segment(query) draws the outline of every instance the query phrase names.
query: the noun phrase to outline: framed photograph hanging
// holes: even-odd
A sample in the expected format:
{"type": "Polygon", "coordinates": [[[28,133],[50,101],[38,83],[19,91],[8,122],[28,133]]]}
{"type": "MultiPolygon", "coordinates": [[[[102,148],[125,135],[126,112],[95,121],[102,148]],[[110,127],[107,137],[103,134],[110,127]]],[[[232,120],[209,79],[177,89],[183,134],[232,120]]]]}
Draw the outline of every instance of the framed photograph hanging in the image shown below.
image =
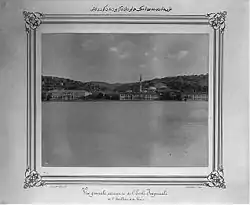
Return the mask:
{"type": "Polygon", "coordinates": [[[222,96],[223,40],[226,12],[211,13],[202,15],[95,15],[46,14],[35,12],[23,11],[27,36],[27,163],[24,188],[49,185],[102,183],[106,184],[204,186],[225,188],[223,169],[222,96]]]}

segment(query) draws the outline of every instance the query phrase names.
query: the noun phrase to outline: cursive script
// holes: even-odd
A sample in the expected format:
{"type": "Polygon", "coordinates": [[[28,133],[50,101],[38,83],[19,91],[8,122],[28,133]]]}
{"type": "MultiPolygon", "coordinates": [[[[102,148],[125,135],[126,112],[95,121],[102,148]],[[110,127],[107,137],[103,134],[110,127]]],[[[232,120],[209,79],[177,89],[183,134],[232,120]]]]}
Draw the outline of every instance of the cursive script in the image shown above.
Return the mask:
{"type": "Polygon", "coordinates": [[[165,189],[161,191],[154,191],[149,188],[143,189],[134,189],[130,191],[110,191],[105,189],[97,190],[99,191],[93,190],[89,190],[89,188],[87,187],[83,187],[82,190],[83,194],[91,198],[96,197],[105,196],[110,201],[143,201],[147,198],[153,198],[159,196],[167,196],[168,194],[166,190],[165,189]]]}
{"type": "Polygon", "coordinates": [[[112,7],[109,5],[105,5],[104,7],[100,7],[94,6],[89,10],[92,12],[115,12],[113,13],[122,12],[144,12],[142,11],[151,12],[169,12],[173,9],[171,7],[165,8],[164,6],[160,7],[151,7],[143,5],[138,7],[132,6],[123,6],[123,5],[116,7],[112,7]]]}

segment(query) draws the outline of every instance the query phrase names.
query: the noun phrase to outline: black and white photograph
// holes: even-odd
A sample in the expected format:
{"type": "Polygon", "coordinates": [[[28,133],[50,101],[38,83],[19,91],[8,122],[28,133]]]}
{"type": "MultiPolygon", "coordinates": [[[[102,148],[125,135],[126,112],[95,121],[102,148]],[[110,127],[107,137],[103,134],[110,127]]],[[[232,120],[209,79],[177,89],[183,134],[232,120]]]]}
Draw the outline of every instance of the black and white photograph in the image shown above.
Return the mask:
{"type": "Polygon", "coordinates": [[[41,95],[42,105],[42,165],[46,167],[208,167],[208,156],[209,60],[209,35],[205,33],[90,33],[45,33],[41,37],[42,57],[41,95]]]}
{"type": "Polygon", "coordinates": [[[48,1],[44,0],[0,0],[0,178],[0,204],[249,204],[249,17],[249,0],[212,0],[208,1],[192,0],[156,0],[152,1],[140,0],[105,1],[67,0],[48,1]]]}

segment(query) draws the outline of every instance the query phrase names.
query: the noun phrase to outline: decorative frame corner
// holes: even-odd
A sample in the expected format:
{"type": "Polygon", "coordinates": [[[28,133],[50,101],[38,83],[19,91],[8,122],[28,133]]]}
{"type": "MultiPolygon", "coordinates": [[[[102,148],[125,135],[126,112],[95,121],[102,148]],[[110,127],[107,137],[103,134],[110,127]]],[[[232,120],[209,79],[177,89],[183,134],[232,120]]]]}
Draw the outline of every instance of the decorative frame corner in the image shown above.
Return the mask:
{"type": "Polygon", "coordinates": [[[212,187],[224,189],[226,188],[226,184],[224,178],[224,171],[222,167],[220,168],[219,169],[212,172],[208,175],[207,180],[208,180],[204,185],[208,187],[212,187]]]}
{"type": "Polygon", "coordinates": [[[223,34],[225,30],[226,26],[226,19],[227,11],[223,11],[221,12],[213,13],[209,13],[205,16],[208,17],[209,23],[211,27],[215,30],[221,30],[219,31],[223,34]]]}
{"type": "Polygon", "coordinates": [[[25,29],[27,33],[30,33],[31,30],[35,30],[42,24],[42,20],[44,16],[44,14],[39,12],[31,12],[24,10],[23,13],[23,15],[25,23],[25,29]]]}
{"type": "Polygon", "coordinates": [[[31,168],[27,168],[25,172],[25,179],[23,188],[25,189],[35,187],[40,187],[45,185],[45,183],[42,179],[41,175],[36,171],[34,170],[29,169],[31,168]]]}

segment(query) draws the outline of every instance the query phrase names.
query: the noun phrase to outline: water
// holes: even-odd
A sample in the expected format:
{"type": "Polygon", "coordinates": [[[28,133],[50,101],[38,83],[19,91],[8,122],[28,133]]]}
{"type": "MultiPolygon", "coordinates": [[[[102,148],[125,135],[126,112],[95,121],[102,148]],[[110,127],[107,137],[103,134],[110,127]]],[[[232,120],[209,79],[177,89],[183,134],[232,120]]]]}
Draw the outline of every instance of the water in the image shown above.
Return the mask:
{"type": "Polygon", "coordinates": [[[101,102],[43,102],[42,107],[42,158],[43,166],[86,167],[120,167],[124,166],[133,167],[147,167],[151,166],[160,167],[164,166],[169,167],[173,166],[177,167],[188,166],[208,166],[208,103],[200,101],[181,102],[177,101],[140,101],[134,102],[128,101],[124,102],[114,101],[103,101],[101,102]]]}

